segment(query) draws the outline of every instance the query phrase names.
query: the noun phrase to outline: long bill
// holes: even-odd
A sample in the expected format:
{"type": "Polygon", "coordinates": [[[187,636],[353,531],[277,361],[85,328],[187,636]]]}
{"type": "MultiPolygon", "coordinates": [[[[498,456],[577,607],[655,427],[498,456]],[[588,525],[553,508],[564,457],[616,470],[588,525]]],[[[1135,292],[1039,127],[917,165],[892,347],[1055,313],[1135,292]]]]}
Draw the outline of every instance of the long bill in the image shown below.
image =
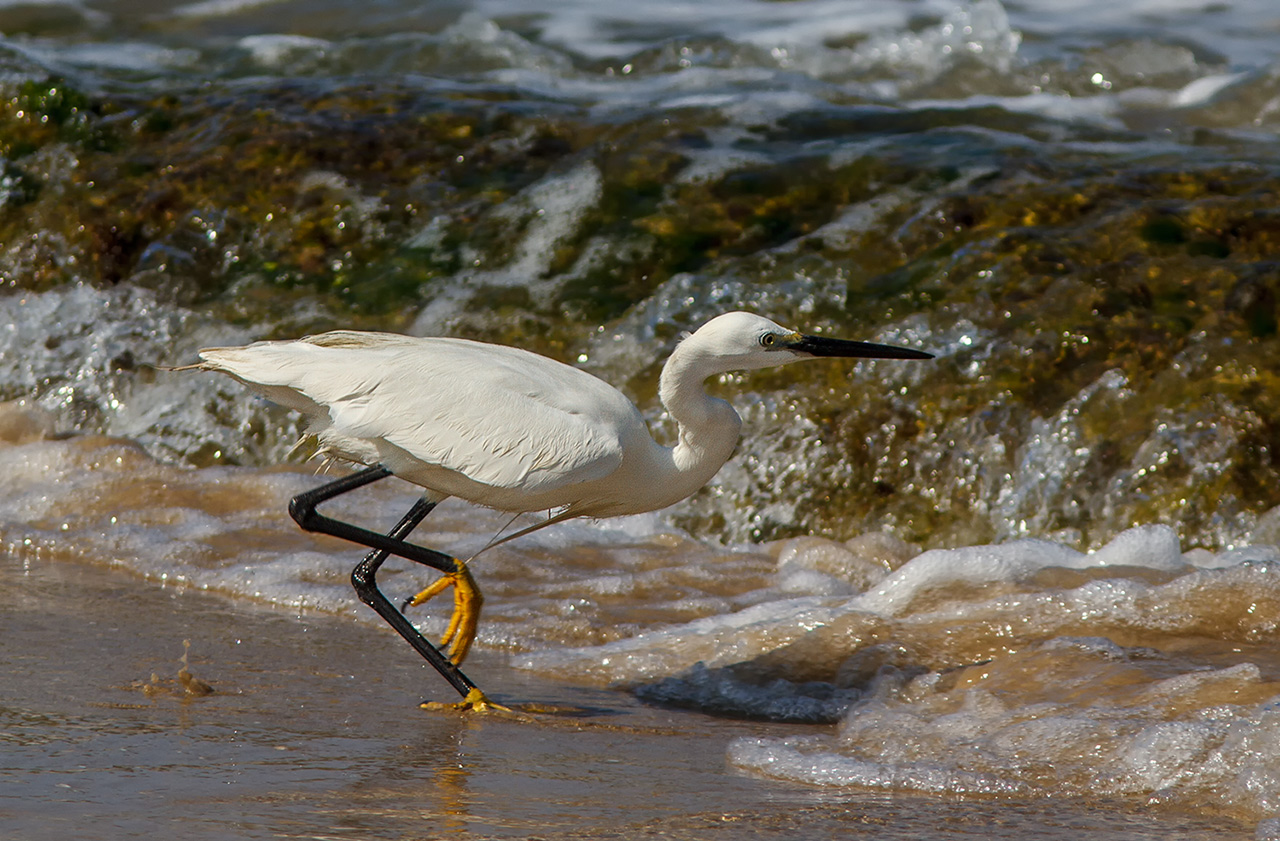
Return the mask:
{"type": "Polygon", "coordinates": [[[934,358],[934,355],[927,352],[897,346],[808,335],[802,335],[798,340],[788,343],[787,347],[791,350],[819,357],[830,357],[921,360],[934,358]]]}

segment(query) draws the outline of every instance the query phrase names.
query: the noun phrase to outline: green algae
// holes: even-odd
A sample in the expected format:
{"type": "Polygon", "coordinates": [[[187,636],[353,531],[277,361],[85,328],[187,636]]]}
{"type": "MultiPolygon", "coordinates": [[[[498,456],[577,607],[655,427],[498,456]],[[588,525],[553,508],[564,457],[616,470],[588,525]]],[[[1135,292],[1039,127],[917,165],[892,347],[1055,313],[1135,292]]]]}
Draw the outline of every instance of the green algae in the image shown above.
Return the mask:
{"type": "Polygon", "coordinates": [[[101,120],[108,105],[91,101],[88,96],[62,80],[52,79],[44,82],[28,81],[20,83],[0,104],[0,155],[11,160],[23,157],[50,143],[65,142],[87,150],[104,150],[113,143],[114,135],[101,120]]]}

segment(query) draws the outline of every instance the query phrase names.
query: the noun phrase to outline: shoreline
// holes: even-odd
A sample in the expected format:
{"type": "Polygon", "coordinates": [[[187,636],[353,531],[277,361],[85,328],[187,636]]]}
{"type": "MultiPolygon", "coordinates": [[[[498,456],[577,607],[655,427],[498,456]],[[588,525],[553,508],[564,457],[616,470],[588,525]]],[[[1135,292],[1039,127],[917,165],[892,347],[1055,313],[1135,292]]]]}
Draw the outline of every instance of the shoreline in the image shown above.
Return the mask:
{"type": "Polygon", "coordinates": [[[179,829],[185,838],[440,837],[697,838],[743,837],[876,838],[968,837],[975,832],[998,838],[1124,838],[1245,839],[1251,831],[1224,819],[1147,810],[1130,803],[967,799],[813,788],[749,776],[726,765],[726,746],[735,737],[825,734],[828,728],[736,721],[643,705],[628,693],[559,684],[507,667],[502,653],[480,650],[468,664],[475,680],[500,702],[577,708],[577,716],[540,716],[531,722],[420,711],[418,701],[445,699],[448,688],[391,633],[348,617],[289,613],[203,593],[170,591],[121,572],[73,563],[23,560],[13,553],[4,555],[0,607],[6,627],[0,647],[7,673],[4,700],[8,746],[0,802],[0,834],[34,841],[75,836],[86,841],[150,837],[158,830],[179,829]],[[215,689],[204,697],[175,696],[186,638],[189,673],[215,689]]]}

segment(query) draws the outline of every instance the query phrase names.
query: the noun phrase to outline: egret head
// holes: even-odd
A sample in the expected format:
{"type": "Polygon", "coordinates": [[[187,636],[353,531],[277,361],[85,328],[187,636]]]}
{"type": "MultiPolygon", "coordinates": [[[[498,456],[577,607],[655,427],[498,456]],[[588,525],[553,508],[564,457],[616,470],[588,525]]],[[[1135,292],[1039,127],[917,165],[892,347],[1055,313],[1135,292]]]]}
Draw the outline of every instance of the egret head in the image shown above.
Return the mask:
{"type": "Polygon", "coordinates": [[[907,348],[804,334],[781,326],[764,317],[744,312],[730,312],[716,317],[704,325],[685,341],[722,370],[748,370],[772,367],[808,358],[825,357],[910,359],[930,359],[932,354],[907,348]]]}

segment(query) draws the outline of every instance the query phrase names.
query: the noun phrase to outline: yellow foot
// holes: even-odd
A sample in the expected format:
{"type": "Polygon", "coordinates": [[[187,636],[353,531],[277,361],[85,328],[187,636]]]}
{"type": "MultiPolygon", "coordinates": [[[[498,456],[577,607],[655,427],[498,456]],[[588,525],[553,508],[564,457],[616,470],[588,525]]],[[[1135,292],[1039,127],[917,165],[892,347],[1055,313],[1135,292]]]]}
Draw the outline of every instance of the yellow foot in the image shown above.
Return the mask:
{"type": "Polygon", "coordinates": [[[476,635],[483,597],[465,562],[455,558],[458,571],[446,574],[408,601],[405,606],[413,607],[424,603],[450,587],[454,588],[454,609],[450,622],[440,643],[441,647],[452,645],[448,653],[451,660],[458,666],[464,661],[476,635]]]}
{"type": "Polygon", "coordinates": [[[425,702],[420,705],[423,710],[438,711],[446,711],[497,712],[514,713],[512,709],[489,700],[481,690],[473,687],[462,701],[454,703],[432,702],[425,702]]]}

